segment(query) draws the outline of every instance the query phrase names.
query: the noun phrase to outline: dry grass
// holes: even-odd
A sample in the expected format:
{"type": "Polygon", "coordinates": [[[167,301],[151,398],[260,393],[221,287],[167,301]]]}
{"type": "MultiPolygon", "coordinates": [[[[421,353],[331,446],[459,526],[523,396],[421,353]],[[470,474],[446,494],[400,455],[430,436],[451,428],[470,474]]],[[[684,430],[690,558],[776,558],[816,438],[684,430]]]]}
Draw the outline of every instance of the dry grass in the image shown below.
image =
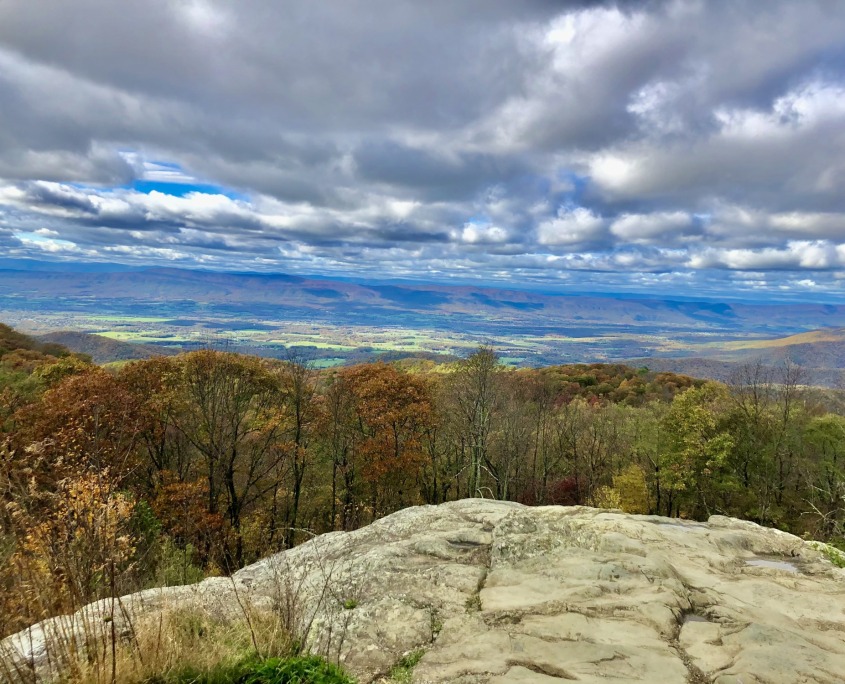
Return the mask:
{"type": "Polygon", "coordinates": [[[231,620],[216,618],[199,608],[183,608],[163,612],[153,619],[146,619],[136,627],[134,637],[125,639],[115,648],[114,673],[110,656],[93,659],[80,657],[70,680],[75,684],[132,684],[152,680],[170,680],[175,673],[187,670],[206,673],[218,668],[231,667],[248,657],[290,656],[293,651],[290,636],[282,631],[277,614],[255,611],[247,619],[245,615],[231,620]]]}
{"type": "Polygon", "coordinates": [[[186,587],[149,591],[120,599],[111,597],[89,605],[72,615],[49,619],[30,629],[31,641],[27,644],[25,631],[16,653],[32,651],[32,644],[47,644],[47,659],[39,659],[37,667],[15,656],[8,641],[0,645],[0,684],[59,682],[70,684],[124,684],[181,682],[185,672],[210,673],[235,668],[247,661],[261,663],[270,658],[295,658],[312,649],[328,660],[338,661],[350,613],[343,610],[344,596],[337,596],[329,590],[334,567],[324,565],[319,553],[296,572],[283,561],[272,566],[272,589],[266,594],[255,597],[233,580],[218,579],[204,591],[186,587]],[[321,607],[324,615],[337,613],[342,619],[328,630],[322,630],[318,639],[310,639],[314,620],[321,607]]]}
{"type": "Polygon", "coordinates": [[[74,684],[135,684],[143,681],[168,679],[173,673],[187,669],[202,672],[233,665],[249,657],[285,657],[296,653],[296,643],[283,627],[281,616],[271,611],[248,607],[238,615],[218,616],[197,605],[168,607],[134,621],[110,618],[95,611],[77,617],[75,623],[69,618],[52,620],[47,631],[50,644],[49,665],[38,672],[13,657],[11,653],[0,654],[0,681],[7,682],[58,680],[74,684]]]}

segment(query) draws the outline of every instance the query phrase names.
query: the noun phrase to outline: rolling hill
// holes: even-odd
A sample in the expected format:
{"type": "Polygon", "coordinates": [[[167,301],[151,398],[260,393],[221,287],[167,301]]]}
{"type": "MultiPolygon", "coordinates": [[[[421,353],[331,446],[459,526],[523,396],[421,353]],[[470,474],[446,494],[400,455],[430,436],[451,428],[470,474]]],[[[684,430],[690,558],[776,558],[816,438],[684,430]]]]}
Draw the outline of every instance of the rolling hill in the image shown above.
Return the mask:
{"type": "Polygon", "coordinates": [[[124,342],[93,334],[71,331],[58,331],[38,336],[36,339],[44,343],[58,344],[72,351],[90,356],[94,363],[101,364],[117,361],[144,359],[162,355],[176,355],[180,350],[162,346],[124,342]]]}
{"type": "Polygon", "coordinates": [[[645,365],[654,370],[663,370],[688,374],[728,382],[737,375],[743,365],[758,362],[772,369],[774,374],[788,362],[801,367],[802,383],[811,385],[845,388],[845,327],[820,329],[783,337],[756,340],[725,342],[716,349],[711,345],[690,351],[690,356],[637,358],[628,361],[632,364],[645,365]]]}

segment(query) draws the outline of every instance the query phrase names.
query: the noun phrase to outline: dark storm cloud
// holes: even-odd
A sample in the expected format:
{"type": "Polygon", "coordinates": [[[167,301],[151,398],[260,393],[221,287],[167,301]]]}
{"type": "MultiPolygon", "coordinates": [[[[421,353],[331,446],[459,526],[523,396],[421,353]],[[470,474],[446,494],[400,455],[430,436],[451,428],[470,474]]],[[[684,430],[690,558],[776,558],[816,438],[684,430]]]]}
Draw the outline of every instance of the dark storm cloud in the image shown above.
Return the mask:
{"type": "Polygon", "coordinates": [[[145,3],[116,3],[109,0],[6,0],[0,6],[0,246],[10,252],[148,262],[174,261],[216,266],[393,272],[502,278],[565,281],[569,272],[620,273],[639,284],[666,285],[657,275],[721,270],[728,287],[840,287],[845,265],[845,4],[829,1],[679,0],[628,2],[346,0],[334,3],[201,0],[151,0],[145,3]],[[169,173],[188,189],[144,186],[169,173]],[[733,280],[730,272],[763,274],[733,280]]]}

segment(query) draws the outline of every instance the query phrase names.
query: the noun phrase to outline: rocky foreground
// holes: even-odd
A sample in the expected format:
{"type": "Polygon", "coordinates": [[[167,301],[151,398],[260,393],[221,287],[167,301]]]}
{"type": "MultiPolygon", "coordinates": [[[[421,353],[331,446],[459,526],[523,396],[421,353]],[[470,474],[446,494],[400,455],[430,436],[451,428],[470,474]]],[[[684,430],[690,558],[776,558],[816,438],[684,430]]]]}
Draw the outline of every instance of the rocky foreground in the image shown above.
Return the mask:
{"type": "MultiPolygon", "coordinates": [[[[230,615],[248,605],[287,611],[308,634],[312,648],[340,662],[362,682],[389,681],[386,674],[405,653],[425,651],[412,673],[413,682],[498,683],[541,682],[762,683],[845,682],[845,570],[836,568],[813,546],[792,535],[716,515],[707,524],[617,513],[582,507],[524,507],[514,503],[466,500],[441,505],[406,509],[355,532],[328,534],[241,570],[231,579],[213,578],[194,586],[152,590],[121,599],[119,611],[107,600],[88,608],[84,622],[105,618],[125,628],[125,617],[189,604],[230,615]]],[[[8,651],[46,672],[48,634],[79,628],[80,616],[47,621],[2,642],[8,651]]]]}

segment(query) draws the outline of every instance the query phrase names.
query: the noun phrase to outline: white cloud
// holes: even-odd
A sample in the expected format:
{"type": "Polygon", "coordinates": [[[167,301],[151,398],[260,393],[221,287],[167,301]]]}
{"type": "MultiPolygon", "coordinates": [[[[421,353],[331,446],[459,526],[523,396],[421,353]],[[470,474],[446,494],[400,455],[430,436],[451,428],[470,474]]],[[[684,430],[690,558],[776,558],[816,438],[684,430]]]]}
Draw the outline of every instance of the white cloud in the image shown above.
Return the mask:
{"type": "Polygon", "coordinates": [[[497,226],[488,224],[470,223],[465,223],[458,237],[462,242],[471,244],[486,243],[502,243],[507,241],[508,237],[508,232],[497,226]]]}
{"type": "Polygon", "coordinates": [[[823,270],[845,266],[845,244],[838,245],[825,241],[789,241],[785,247],[770,247],[759,249],[708,248],[692,256],[689,261],[690,268],[726,268],[736,270],[796,270],[800,269],[823,270]]]}
{"type": "Polygon", "coordinates": [[[599,239],[604,234],[606,222],[603,218],[583,207],[569,208],[562,207],[559,211],[557,217],[541,222],[537,227],[538,242],[542,245],[575,245],[599,239]]]}

